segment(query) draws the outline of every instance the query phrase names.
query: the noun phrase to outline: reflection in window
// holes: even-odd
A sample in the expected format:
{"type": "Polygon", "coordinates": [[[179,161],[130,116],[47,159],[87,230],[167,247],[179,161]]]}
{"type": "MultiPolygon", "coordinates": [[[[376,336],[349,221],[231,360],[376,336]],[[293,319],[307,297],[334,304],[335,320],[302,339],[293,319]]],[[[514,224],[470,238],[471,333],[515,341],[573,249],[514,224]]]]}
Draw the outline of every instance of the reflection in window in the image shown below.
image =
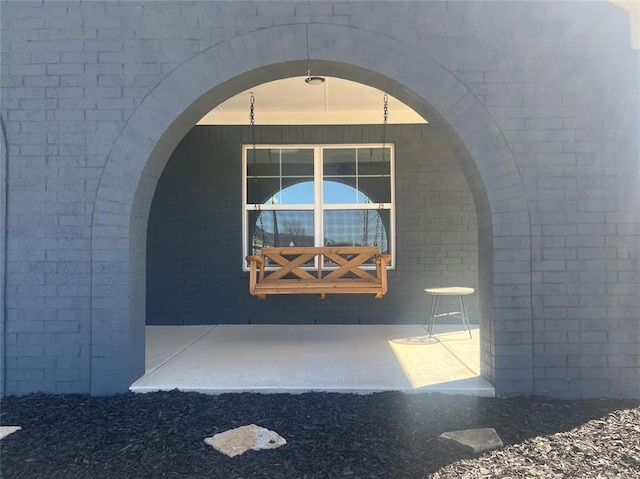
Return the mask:
{"type": "Polygon", "coordinates": [[[324,230],[326,246],[378,246],[382,252],[388,252],[387,227],[389,220],[389,210],[362,209],[360,210],[329,210],[324,212],[324,230]]]}
{"type": "Polygon", "coordinates": [[[298,246],[314,246],[314,230],[313,211],[278,210],[273,209],[271,210],[254,210],[249,213],[249,217],[253,228],[253,237],[251,238],[252,254],[258,253],[261,247],[298,246]]]}

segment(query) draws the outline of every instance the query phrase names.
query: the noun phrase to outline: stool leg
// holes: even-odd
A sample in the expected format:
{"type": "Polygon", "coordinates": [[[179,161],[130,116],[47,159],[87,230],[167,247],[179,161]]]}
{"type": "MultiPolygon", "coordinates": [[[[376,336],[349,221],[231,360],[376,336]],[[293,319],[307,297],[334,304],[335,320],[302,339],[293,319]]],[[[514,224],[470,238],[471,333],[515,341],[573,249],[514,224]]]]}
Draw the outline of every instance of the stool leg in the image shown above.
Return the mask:
{"type": "Polygon", "coordinates": [[[428,329],[428,333],[431,338],[432,335],[432,331],[435,320],[437,309],[438,295],[434,295],[431,307],[430,315],[429,316],[428,329]]]}
{"type": "Polygon", "coordinates": [[[467,313],[465,304],[462,296],[459,296],[459,299],[461,312],[463,323],[463,327],[464,325],[467,329],[469,334],[469,338],[472,338],[471,330],[470,329],[470,325],[467,313]]]}

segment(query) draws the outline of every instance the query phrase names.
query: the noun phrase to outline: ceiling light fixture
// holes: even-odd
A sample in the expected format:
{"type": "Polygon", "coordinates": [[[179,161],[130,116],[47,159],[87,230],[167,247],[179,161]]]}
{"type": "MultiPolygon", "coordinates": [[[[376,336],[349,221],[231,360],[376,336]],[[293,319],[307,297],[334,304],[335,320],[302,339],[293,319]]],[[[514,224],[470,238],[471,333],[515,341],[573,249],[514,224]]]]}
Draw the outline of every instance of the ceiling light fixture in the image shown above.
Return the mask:
{"type": "Polygon", "coordinates": [[[306,31],[306,42],[307,64],[308,69],[307,73],[307,77],[305,78],[305,82],[310,85],[320,85],[325,82],[325,78],[320,76],[311,76],[309,66],[309,44],[308,23],[305,27],[306,31]]]}
{"type": "Polygon", "coordinates": [[[307,78],[305,78],[305,82],[310,85],[320,85],[324,83],[325,82],[325,78],[320,76],[311,76],[310,71],[309,69],[308,72],[307,78]]]}

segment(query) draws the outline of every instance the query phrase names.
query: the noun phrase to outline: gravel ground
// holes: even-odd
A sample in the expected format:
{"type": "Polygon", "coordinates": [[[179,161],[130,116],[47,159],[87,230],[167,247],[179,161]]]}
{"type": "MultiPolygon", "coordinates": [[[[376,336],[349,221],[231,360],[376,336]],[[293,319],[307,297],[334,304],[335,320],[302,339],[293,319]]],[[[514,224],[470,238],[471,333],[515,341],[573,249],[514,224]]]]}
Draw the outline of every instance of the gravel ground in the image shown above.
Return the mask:
{"type": "Polygon", "coordinates": [[[540,397],[492,398],[430,394],[408,395],[394,392],[365,395],[318,393],[299,394],[229,394],[213,396],[173,391],[138,395],[130,394],[107,397],[91,397],[79,395],[36,395],[3,398],[0,419],[1,425],[19,425],[23,429],[0,441],[0,475],[4,478],[301,478],[621,478],[640,478],[640,401],[593,400],[585,401],[558,401],[540,397]],[[289,444],[274,450],[249,452],[230,459],[203,443],[205,437],[252,422],[273,430],[285,438],[289,444]],[[506,445],[502,449],[475,455],[436,440],[442,432],[481,427],[494,427],[506,445]]]}

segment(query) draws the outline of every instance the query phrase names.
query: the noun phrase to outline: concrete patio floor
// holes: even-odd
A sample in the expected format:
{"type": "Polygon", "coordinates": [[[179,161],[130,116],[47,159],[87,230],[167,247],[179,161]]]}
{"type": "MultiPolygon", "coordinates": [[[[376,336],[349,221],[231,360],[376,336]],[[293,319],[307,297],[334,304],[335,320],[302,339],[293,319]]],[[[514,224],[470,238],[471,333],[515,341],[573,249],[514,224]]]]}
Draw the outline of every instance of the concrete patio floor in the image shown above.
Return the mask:
{"type": "Polygon", "coordinates": [[[364,393],[393,390],[407,392],[434,392],[494,396],[494,389],[479,373],[479,329],[472,328],[473,338],[458,325],[436,325],[432,339],[421,325],[205,325],[201,326],[146,326],[146,373],[131,385],[130,390],[140,393],[175,389],[213,394],[232,392],[293,393],[313,391],[364,393]]]}

